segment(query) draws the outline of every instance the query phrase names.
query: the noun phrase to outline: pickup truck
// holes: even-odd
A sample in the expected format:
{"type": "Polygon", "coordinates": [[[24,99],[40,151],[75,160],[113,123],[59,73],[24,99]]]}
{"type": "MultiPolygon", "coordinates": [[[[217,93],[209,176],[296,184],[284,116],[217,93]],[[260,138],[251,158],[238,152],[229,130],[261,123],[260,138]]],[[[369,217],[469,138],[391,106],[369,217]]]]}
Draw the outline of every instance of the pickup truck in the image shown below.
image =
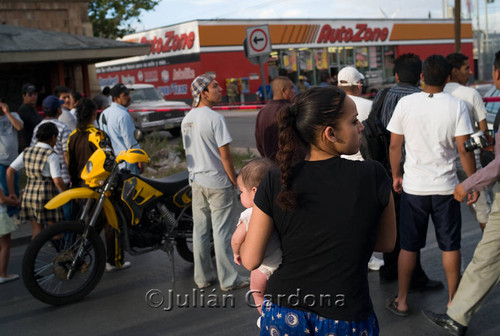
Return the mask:
{"type": "Polygon", "coordinates": [[[131,104],[128,108],[137,128],[146,133],[161,130],[167,130],[174,136],[179,136],[181,132],[181,123],[186,113],[190,110],[190,106],[181,101],[166,101],[163,97],[152,84],[128,84],[127,86],[130,90],[131,104]]]}

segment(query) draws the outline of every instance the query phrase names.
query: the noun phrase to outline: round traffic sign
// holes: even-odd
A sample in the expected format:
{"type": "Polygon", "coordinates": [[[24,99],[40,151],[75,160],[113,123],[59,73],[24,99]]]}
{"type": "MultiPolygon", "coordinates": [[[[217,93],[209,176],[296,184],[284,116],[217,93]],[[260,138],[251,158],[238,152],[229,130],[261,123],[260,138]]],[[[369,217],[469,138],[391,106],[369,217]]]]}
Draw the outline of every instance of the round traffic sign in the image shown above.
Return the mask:
{"type": "Polygon", "coordinates": [[[250,35],[250,47],[256,52],[261,52],[265,50],[269,42],[269,41],[268,37],[264,30],[258,28],[254,30],[253,30],[250,35]]]}

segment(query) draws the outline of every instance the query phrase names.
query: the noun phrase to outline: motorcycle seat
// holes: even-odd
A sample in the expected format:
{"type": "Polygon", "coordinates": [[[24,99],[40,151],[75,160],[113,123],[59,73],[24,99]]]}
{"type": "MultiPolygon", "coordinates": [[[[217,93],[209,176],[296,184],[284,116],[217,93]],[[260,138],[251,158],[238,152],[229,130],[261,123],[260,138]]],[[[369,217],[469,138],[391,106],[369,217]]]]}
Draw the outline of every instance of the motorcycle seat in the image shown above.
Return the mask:
{"type": "Polygon", "coordinates": [[[165,177],[158,179],[154,179],[140,176],[140,180],[141,179],[156,189],[160,191],[166,195],[170,195],[175,193],[184,187],[188,185],[188,175],[189,177],[188,171],[183,171],[173,175],[165,177]]]}

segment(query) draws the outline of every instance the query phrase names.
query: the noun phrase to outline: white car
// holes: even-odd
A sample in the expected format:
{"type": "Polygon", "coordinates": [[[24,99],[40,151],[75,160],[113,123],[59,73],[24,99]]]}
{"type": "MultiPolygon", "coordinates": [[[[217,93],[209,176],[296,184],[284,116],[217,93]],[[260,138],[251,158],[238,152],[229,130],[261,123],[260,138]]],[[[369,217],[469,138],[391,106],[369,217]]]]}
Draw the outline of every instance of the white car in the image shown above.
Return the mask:
{"type": "MultiPolygon", "coordinates": [[[[487,112],[487,116],[486,118],[488,125],[488,129],[493,129],[493,125],[497,114],[500,108],[500,102],[487,102],[486,101],[485,106],[487,112]]],[[[489,90],[484,94],[483,98],[488,98],[499,97],[500,95],[500,90],[496,89],[496,87],[495,86],[491,86],[489,90]]]]}
{"type": "Polygon", "coordinates": [[[130,89],[131,104],[128,108],[130,111],[136,127],[144,132],[150,132],[160,130],[168,130],[174,136],[179,136],[181,132],[181,123],[185,115],[190,109],[189,105],[181,101],[166,101],[163,97],[152,84],[129,84],[125,86],[130,89]],[[165,108],[165,112],[160,110],[165,108]]]}

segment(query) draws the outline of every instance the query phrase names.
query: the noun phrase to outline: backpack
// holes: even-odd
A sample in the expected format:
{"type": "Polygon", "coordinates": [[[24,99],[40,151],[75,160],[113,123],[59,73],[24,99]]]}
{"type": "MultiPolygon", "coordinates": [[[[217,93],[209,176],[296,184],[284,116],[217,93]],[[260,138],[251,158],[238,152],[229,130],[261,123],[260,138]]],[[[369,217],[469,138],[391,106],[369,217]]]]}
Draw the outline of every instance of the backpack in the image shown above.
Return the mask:
{"type": "Polygon", "coordinates": [[[361,141],[360,150],[361,154],[365,160],[375,160],[381,163],[389,174],[391,176],[391,171],[389,157],[389,141],[388,141],[385,128],[380,121],[378,117],[380,112],[389,88],[383,89],[377,102],[372,108],[367,119],[362,122],[364,129],[361,134],[361,141]]]}

